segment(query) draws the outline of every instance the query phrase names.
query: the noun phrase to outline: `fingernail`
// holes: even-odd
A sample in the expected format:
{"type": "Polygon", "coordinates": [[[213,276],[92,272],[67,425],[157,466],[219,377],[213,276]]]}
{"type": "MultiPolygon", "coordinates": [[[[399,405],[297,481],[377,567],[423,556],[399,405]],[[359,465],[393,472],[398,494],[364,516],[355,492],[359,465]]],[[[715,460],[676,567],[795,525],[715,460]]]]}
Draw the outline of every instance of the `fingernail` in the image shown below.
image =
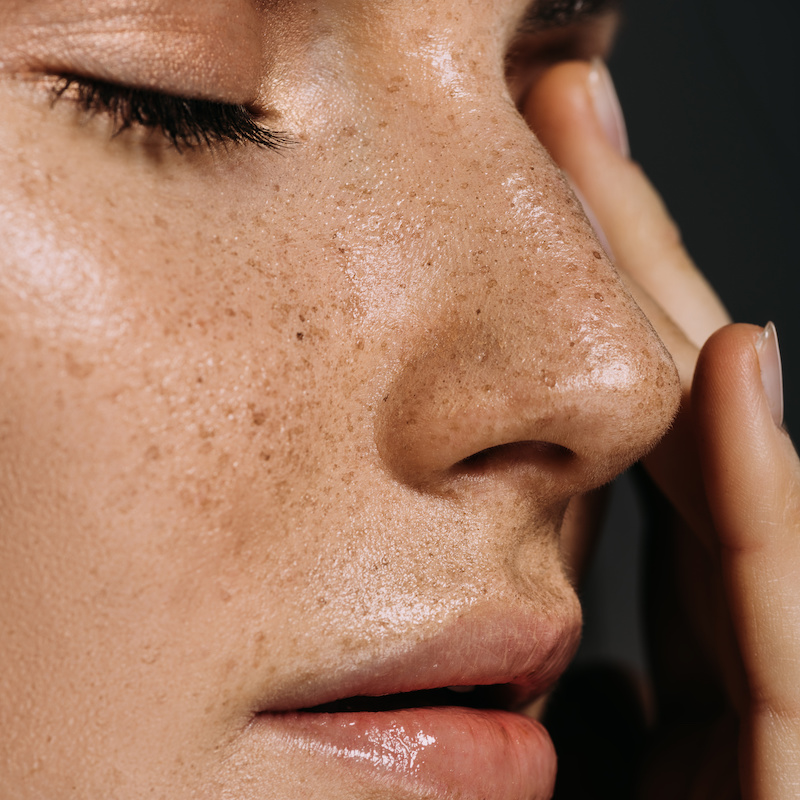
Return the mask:
{"type": "Polygon", "coordinates": [[[604,62],[598,58],[592,60],[592,67],[589,77],[589,91],[592,98],[595,112],[608,140],[620,154],[627,158],[630,154],[628,138],[623,114],[611,76],[604,62]]]}
{"type": "Polygon", "coordinates": [[[780,353],[775,325],[769,321],[759,336],[756,345],[759,361],[762,382],[774,423],[778,426],[782,426],[784,410],[782,370],[780,353]]]}

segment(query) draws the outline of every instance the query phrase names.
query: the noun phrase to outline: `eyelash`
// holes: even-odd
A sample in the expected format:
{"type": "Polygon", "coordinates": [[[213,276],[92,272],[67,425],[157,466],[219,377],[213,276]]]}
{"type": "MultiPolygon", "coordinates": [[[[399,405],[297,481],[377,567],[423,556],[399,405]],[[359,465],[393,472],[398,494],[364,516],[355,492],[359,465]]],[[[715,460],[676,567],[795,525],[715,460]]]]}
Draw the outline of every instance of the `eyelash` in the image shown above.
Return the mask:
{"type": "Polygon", "coordinates": [[[211,149],[216,145],[231,145],[251,144],[265,149],[278,150],[290,144],[291,140],[283,133],[272,131],[260,125],[244,106],[209,100],[186,98],[165,94],[154,90],[134,88],[67,74],[58,78],[52,88],[52,104],[67,99],[74,102],[83,113],[90,117],[102,114],[110,118],[112,125],[112,138],[132,128],[140,127],[157,131],[180,153],[188,149],[202,148],[211,149]]]}

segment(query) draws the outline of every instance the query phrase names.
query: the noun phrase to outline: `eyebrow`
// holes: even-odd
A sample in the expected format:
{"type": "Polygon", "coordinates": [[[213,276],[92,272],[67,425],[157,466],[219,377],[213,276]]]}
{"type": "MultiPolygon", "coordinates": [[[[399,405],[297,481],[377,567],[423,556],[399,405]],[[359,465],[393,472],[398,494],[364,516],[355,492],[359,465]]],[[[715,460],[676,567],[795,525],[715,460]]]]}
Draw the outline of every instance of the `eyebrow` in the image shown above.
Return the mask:
{"type": "Polygon", "coordinates": [[[520,26],[524,29],[540,30],[564,27],[618,11],[622,4],[621,0],[535,0],[528,9],[520,26]]]}

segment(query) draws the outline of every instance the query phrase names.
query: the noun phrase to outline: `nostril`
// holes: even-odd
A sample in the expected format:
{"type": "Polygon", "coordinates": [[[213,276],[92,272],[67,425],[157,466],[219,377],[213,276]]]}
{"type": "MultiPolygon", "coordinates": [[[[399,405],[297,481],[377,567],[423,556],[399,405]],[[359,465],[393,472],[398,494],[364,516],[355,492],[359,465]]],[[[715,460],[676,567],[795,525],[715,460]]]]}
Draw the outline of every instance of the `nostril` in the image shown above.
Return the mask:
{"type": "Polygon", "coordinates": [[[453,465],[452,472],[462,476],[480,476],[500,472],[505,472],[531,468],[544,468],[551,470],[566,466],[577,456],[566,447],[553,443],[533,440],[531,441],[520,441],[497,445],[484,449],[465,458],[453,465]]]}
{"type": "Polygon", "coordinates": [[[576,295],[573,318],[527,323],[512,335],[508,328],[514,319],[490,325],[461,325],[457,315],[430,328],[414,346],[420,350],[406,356],[388,386],[381,387],[382,402],[376,406],[375,443],[381,464],[397,480],[417,491],[469,496],[496,489],[508,489],[558,501],[605,484],[648,451],[670,422],[678,396],[668,390],[676,385],[674,366],[632,305],[618,308],[607,322],[604,314],[583,319],[576,295]]]}

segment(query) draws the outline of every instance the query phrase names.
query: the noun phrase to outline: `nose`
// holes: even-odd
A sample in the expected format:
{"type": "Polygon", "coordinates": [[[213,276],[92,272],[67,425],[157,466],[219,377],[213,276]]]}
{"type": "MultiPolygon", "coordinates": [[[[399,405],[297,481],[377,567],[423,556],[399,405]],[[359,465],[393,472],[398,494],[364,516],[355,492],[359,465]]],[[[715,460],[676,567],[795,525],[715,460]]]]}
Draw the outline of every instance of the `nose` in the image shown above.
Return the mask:
{"type": "MultiPolygon", "coordinates": [[[[492,477],[537,486],[553,499],[565,498],[604,484],[644,455],[667,430],[679,402],[679,381],[671,357],[619,279],[559,170],[526,130],[527,146],[508,149],[522,157],[485,153],[487,169],[477,172],[505,177],[475,194],[475,180],[454,165],[454,179],[464,191],[458,213],[451,218],[446,256],[426,263],[425,300],[406,310],[418,323],[399,345],[405,356],[382,400],[377,431],[379,451],[385,464],[398,479],[419,489],[448,491],[492,477]],[[481,231],[480,242],[470,232],[481,231]]],[[[479,155],[472,146],[473,167],[479,155]]]]}

